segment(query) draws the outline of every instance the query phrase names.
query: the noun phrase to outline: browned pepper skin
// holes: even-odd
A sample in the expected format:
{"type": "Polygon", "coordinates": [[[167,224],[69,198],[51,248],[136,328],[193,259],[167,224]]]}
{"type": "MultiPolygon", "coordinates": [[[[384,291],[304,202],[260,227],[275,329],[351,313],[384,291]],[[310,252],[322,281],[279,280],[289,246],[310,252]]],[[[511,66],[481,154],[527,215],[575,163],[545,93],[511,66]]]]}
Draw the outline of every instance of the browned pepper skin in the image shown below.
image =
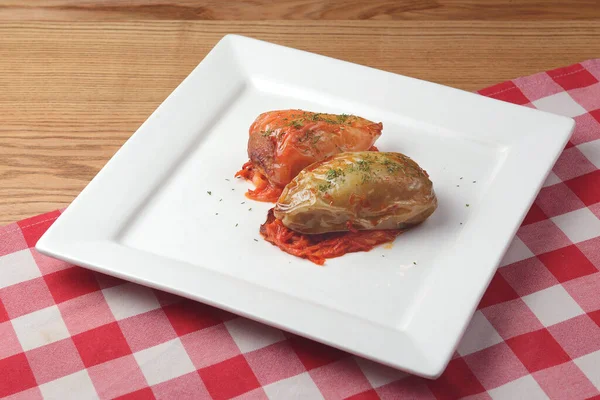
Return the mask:
{"type": "Polygon", "coordinates": [[[275,216],[282,221],[285,226],[300,233],[313,234],[353,230],[403,229],[422,222],[432,214],[438,206],[432,183],[427,174],[418,164],[403,154],[387,152],[351,152],[338,154],[313,164],[301,171],[284,189],[274,209],[275,216]]]}
{"type": "Polygon", "coordinates": [[[369,150],[380,135],[383,127],[382,123],[376,123],[357,116],[314,113],[301,110],[281,110],[267,112],[259,115],[251,126],[249,132],[248,155],[252,164],[261,174],[265,176],[273,187],[285,187],[304,167],[340,152],[369,150]]]}

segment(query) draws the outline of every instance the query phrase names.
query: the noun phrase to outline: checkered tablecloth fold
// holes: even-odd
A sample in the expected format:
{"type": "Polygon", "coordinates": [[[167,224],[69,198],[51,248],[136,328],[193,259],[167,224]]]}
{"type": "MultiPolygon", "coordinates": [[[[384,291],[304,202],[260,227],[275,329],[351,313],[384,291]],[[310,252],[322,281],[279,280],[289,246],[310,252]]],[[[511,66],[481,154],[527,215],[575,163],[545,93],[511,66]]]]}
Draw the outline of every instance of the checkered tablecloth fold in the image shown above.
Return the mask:
{"type": "Polygon", "coordinates": [[[435,381],[418,378],[211,307],[94,272],[36,253],[33,245],[60,214],[58,210],[0,228],[0,397],[15,399],[76,399],[101,398],[143,399],[406,399],[517,399],[582,399],[600,397],[600,60],[590,60],[578,64],[505,82],[478,92],[490,97],[575,118],[575,131],[515,237],[444,374],[435,381]]]}

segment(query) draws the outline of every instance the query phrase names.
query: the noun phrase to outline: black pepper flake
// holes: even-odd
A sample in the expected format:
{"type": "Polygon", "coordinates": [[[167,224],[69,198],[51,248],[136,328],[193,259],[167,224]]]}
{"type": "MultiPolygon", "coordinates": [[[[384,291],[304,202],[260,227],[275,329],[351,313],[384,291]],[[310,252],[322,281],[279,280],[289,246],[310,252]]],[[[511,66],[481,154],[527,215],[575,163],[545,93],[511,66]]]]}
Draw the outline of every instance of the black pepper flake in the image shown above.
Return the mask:
{"type": "Polygon", "coordinates": [[[460,187],[460,185],[456,185],[456,187],[460,187]]]}
{"type": "Polygon", "coordinates": [[[464,177],[460,177],[460,180],[464,179],[462,178],[464,177]]]}
{"type": "Polygon", "coordinates": [[[476,183],[476,181],[473,181],[473,183],[476,183]]]}
{"type": "Polygon", "coordinates": [[[466,206],[467,207],[471,206],[467,203],[466,206]]]}
{"type": "Polygon", "coordinates": [[[224,199],[220,198],[222,199],[219,199],[219,203],[220,202],[224,199]]]}
{"type": "Polygon", "coordinates": [[[256,242],[258,242],[258,240],[256,239],[252,239],[256,242]]]}
{"type": "Polygon", "coordinates": [[[215,213],[215,215],[220,215],[217,213],[215,213]]]}
{"type": "Polygon", "coordinates": [[[236,222],[235,227],[238,227],[239,224],[237,223],[236,222]]]}
{"type": "Polygon", "coordinates": [[[233,188],[230,190],[234,191],[236,189],[233,188]]]}
{"type": "Polygon", "coordinates": [[[244,202],[241,202],[241,204],[245,204],[245,200],[244,202]]]}
{"type": "Polygon", "coordinates": [[[225,178],[226,181],[230,181],[230,179],[225,178]]]}
{"type": "Polygon", "coordinates": [[[418,265],[417,264],[414,260],[413,263],[414,265],[418,265]]]}
{"type": "Polygon", "coordinates": [[[212,192],[211,191],[207,191],[208,195],[212,195],[212,192]]]}

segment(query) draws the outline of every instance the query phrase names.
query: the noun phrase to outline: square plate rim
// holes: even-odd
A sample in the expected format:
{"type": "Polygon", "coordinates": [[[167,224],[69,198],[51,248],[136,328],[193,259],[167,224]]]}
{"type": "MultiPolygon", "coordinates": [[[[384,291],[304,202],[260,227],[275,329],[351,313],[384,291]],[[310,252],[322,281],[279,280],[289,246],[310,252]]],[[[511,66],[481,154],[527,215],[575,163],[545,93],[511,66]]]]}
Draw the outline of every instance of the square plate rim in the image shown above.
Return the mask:
{"type": "MultiPolygon", "coordinates": [[[[208,54],[190,74],[140,127],[79,195],[36,244],[36,249],[41,253],[107,274],[197,300],[321,342],[427,378],[435,378],[443,372],[478,303],[472,300],[481,297],[495,271],[496,267],[550,170],[574,129],[574,119],[517,106],[456,89],[307,52],[237,35],[226,35],[208,54]],[[554,140],[544,144],[545,158],[543,163],[525,177],[525,182],[534,184],[524,188],[526,195],[520,199],[517,215],[513,215],[503,230],[511,233],[493,247],[495,257],[491,257],[478,278],[478,287],[473,290],[463,306],[460,321],[454,323],[446,340],[439,340],[439,333],[410,337],[404,331],[383,332],[381,327],[370,326],[363,321],[344,317],[340,326],[351,327],[363,335],[375,335],[386,344],[386,348],[359,338],[339,338],[340,331],[325,332],[317,327],[307,329],[274,313],[265,303],[258,312],[244,306],[243,302],[222,298],[214,293],[210,295],[189,292],[192,288],[183,288],[176,284],[166,284],[170,278],[160,271],[141,273],[131,266],[135,259],[143,258],[149,263],[166,262],[177,267],[182,274],[189,274],[191,265],[118,245],[111,241],[112,237],[106,234],[116,225],[109,220],[103,222],[98,235],[86,239],[82,232],[86,230],[76,223],[88,204],[93,203],[97,192],[104,183],[136,148],[144,147],[144,137],[141,132],[156,121],[158,115],[165,106],[178,101],[177,95],[194,74],[201,75],[204,64],[218,62],[218,57],[238,57],[242,47],[254,46],[265,51],[281,51],[307,55],[324,62],[333,63],[340,68],[358,68],[373,71],[370,73],[391,75],[404,82],[418,83],[426,90],[444,90],[460,96],[468,96],[487,106],[491,104],[498,109],[512,110],[517,114],[524,115],[528,113],[557,125],[555,134],[560,135],[554,140]],[[433,342],[439,343],[428,355],[424,354],[424,349],[433,342]],[[126,266],[123,260],[128,260],[130,266],[126,266]]],[[[296,312],[324,320],[331,311],[324,313],[317,308],[304,304],[294,304],[296,312]]],[[[247,282],[237,282],[230,288],[232,293],[243,292],[247,295],[258,289],[247,282]]],[[[258,287],[265,298],[280,298],[281,294],[258,287]]],[[[221,280],[216,272],[201,269],[201,274],[217,281],[221,280]]],[[[428,322],[418,315],[415,323],[426,326],[428,322]]],[[[539,132],[524,139],[534,140],[539,139],[539,132]]],[[[525,140],[520,146],[525,147],[534,144],[525,140]]],[[[250,78],[242,73],[242,84],[250,78]]],[[[287,296],[286,301],[292,304],[296,301],[287,296]]],[[[435,309],[436,305],[426,304],[429,309],[435,309]]],[[[135,208],[137,204],[128,204],[129,209],[135,208]]],[[[220,283],[228,285],[229,278],[220,283]]],[[[115,212],[122,218],[125,213],[115,212]]],[[[236,63],[232,68],[240,68],[236,63]]]]}

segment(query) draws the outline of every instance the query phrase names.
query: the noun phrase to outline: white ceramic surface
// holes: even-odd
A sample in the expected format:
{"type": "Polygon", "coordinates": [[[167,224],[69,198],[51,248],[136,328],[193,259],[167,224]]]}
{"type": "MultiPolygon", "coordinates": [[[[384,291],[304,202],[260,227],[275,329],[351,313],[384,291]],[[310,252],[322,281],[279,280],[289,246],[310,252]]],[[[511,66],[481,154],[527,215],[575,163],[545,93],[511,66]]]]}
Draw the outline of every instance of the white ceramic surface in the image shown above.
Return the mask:
{"type": "Polygon", "coordinates": [[[105,273],[201,301],[431,379],[442,373],[476,306],[514,234],[574,127],[573,120],[423,81],[243,37],[228,34],[134,134],[38,242],[38,251],[105,273]],[[399,151],[410,156],[429,172],[439,199],[439,209],[424,224],[400,236],[391,249],[383,247],[327,261],[324,267],[290,256],[261,239],[258,229],[271,205],[245,199],[246,183],[232,177],[247,159],[246,149],[249,125],[260,112],[288,108],[359,115],[384,124],[383,134],[376,144],[383,151],[399,151]]]}

